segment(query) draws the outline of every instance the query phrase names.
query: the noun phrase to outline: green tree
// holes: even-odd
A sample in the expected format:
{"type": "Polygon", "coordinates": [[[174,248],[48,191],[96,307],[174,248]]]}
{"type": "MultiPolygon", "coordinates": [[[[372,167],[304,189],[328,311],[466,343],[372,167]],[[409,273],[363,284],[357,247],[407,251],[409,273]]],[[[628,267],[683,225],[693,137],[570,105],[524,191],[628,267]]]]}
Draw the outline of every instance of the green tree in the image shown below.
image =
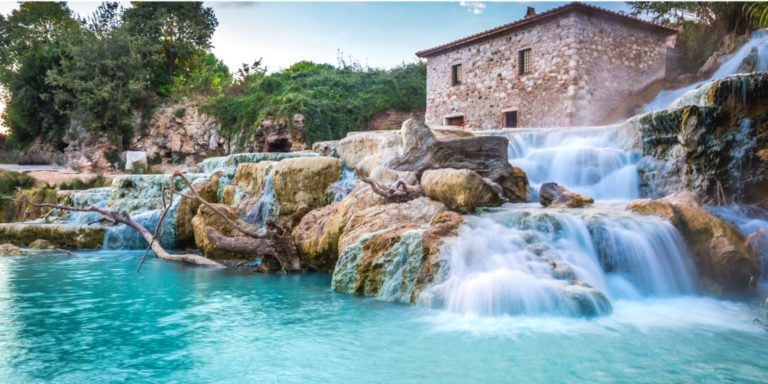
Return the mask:
{"type": "Polygon", "coordinates": [[[126,10],[123,19],[129,33],[139,38],[144,45],[154,48],[150,51],[155,55],[147,55],[144,59],[151,65],[153,70],[152,85],[158,93],[167,95],[171,90],[173,76],[186,75],[194,67],[201,52],[210,48],[211,38],[218,23],[212,8],[203,6],[201,2],[133,2],[133,7],[126,10]]]}
{"type": "Polygon", "coordinates": [[[57,147],[62,147],[61,138],[69,120],[55,105],[54,94],[60,90],[62,84],[51,84],[46,79],[47,74],[59,67],[61,58],[61,42],[78,33],[81,25],[71,17],[71,13],[65,3],[47,3],[27,2],[20,4],[19,10],[14,10],[9,17],[0,19],[0,82],[7,90],[9,97],[3,117],[4,124],[11,129],[9,144],[18,147],[26,145],[39,138],[57,147]]]}

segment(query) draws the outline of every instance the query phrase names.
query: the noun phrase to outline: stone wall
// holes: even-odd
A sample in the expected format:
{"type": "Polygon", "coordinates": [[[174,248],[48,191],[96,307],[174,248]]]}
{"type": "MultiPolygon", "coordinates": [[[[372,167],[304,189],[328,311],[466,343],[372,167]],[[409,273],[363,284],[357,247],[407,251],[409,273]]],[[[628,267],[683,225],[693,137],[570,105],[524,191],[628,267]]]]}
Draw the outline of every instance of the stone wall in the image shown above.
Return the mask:
{"type": "Polygon", "coordinates": [[[591,125],[601,122],[618,104],[621,98],[634,91],[638,91],[664,75],[666,46],[664,33],[625,25],[613,18],[590,15],[574,11],[445,52],[428,58],[426,123],[430,125],[444,125],[446,117],[464,115],[467,129],[499,129],[502,125],[502,112],[514,110],[518,111],[518,127],[529,127],[591,125]],[[518,71],[518,51],[529,48],[532,53],[532,72],[521,76],[518,71]],[[456,64],[462,64],[462,83],[451,85],[451,67],[456,64]]]}
{"type": "Polygon", "coordinates": [[[426,110],[422,109],[411,111],[401,111],[394,109],[389,109],[377,113],[372,116],[371,119],[367,125],[367,130],[379,130],[400,129],[404,121],[413,118],[423,122],[426,110]]]}

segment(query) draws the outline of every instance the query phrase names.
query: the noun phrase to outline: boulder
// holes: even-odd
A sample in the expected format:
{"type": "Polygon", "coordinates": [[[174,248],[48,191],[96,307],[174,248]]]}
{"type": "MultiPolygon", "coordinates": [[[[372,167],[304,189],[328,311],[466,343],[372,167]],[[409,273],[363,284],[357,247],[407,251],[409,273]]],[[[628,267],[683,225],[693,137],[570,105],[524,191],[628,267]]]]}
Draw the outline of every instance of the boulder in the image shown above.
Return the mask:
{"type": "Polygon", "coordinates": [[[344,159],[349,167],[358,171],[361,176],[365,176],[369,175],[370,170],[386,162],[390,159],[398,154],[400,143],[400,131],[367,131],[365,132],[351,132],[343,139],[339,141],[335,148],[340,158],[344,159]],[[361,168],[361,164],[364,160],[368,167],[366,168],[361,168]]]}
{"type": "Polygon", "coordinates": [[[441,260],[440,255],[440,250],[445,241],[449,238],[457,236],[459,228],[464,222],[464,217],[454,212],[446,211],[440,213],[433,218],[428,229],[423,232],[422,237],[422,254],[421,267],[415,281],[414,288],[410,300],[414,304],[417,300],[418,293],[424,290],[440,280],[443,275],[445,260],[441,260]]]}
{"type": "Polygon", "coordinates": [[[415,172],[420,176],[425,170],[448,168],[472,170],[502,187],[502,196],[509,201],[525,201],[527,197],[527,178],[523,171],[510,165],[508,161],[508,139],[503,136],[452,137],[441,139],[436,138],[432,131],[420,122],[412,119],[405,122],[401,130],[402,141],[400,155],[392,158],[384,165],[394,170],[415,172]]]}
{"type": "Polygon", "coordinates": [[[458,169],[446,168],[448,169],[426,170],[421,177],[421,184],[427,197],[442,202],[450,209],[464,213],[471,213],[477,207],[500,206],[504,201],[501,195],[501,187],[486,180],[474,171],[466,169],[458,169]]]}
{"type": "MultiPolygon", "coordinates": [[[[195,243],[205,257],[216,260],[253,260],[257,255],[254,253],[243,253],[219,249],[211,242],[206,231],[206,227],[213,228],[226,237],[235,237],[244,236],[242,233],[236,230],[220,216],[204,205],[200,205],[196,214],[191,222],[194,232],[195,243]]],[[[213,204],[213,206],[224,213],[231,219],[237,221],[239,218],[235,208],[221,204],[213,204]]]]}
{"type": "Polygon", "coordinates": [[[313,143],[312,147],[312,151],[318,153],[323,156],[337,157],[339,156],[336,150],[339,142],[338,140],[334,141],[327,141],[317,142],[313,143]]]}
{"type": "Polygon", "coordinates": [[[44,254],[51,253],[40,249],[21,248],[9,243],[0,244],[0,256],[31,256],[44,254]]]}
{"type": "MultiPolygon", "coordinates": [[[[194,229],[192,223],[192,219],[196,214],[201,204],[199,201],[182,197],[177,210],[176,231],[176,247],[181,248],[194,244],[194,229]]],[[[214,172],[207,181],[200,180],[196,181],[191,185],[199,195],[206,201],[210,203],[214,203],[218,202],[218,192],[221,172],[214,172]]]]}
{"type": "Polygon", "coordinates": [[[587,206],[593,204],[594,200],[587,196],[575,193],[555,183],[549,182],[551,183],[545,183],[540,187],[539,198],[541,204],[546,207],[557,208],[578,208],[587,206]]]}
{"type": "Polygon", "coordinates": [[[280,204],[279,213],[280,217],[290,217],[300,206],[305,205],[311,209],[315,209],[324,205],[325,192],[329,185],[340,178],[341,168],[339,159],[330,157],[305,157],[285,159],[275,164],[272,176],[273,180],[275,195],[280,204]]]}
{"type": "Polygon", "coordinates": [[[657,215],[670,221],[677,227],[683,237],[696,265],[701,280],[707,290],[716,293],[734,292],[748,289],[760,275],[759,260],[753,249],[747,246],[744,236],[725,222],[703,209],[696,199],[688,193],[674,195],[658,200],[643,199],[631,202],[626,208],[640,213],[657,215]]]}
{"type": "Polygon", "coordinates": [[[43,239],[37,239],[29,244],[28,247],[34,249],[55,249],[57,248],[54,244],[47,240],[43,239]]]}
{"type": "Polygon", "coordinates": [[[9,223],[7,224],[0,224],[0,243],[10,243],[19,246],[25,247],[39,239],[44,239],[59,248],[86,249],[98,249],[102,247],[104,243],[105,227],[97,226],[80,226],[49,224],[9,223]]]}

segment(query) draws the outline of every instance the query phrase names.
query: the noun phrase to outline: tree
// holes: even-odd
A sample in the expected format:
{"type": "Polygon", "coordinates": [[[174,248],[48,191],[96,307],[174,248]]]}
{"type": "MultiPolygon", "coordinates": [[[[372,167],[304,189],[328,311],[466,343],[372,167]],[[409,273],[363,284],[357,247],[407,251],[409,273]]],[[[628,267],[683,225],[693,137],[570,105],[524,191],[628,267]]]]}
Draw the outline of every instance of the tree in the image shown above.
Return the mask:
{"type": "Polygon", "coordinates": [[[632,9],[631,13],[636,16],[649,16],[653,22],[682,25],[688,23],[699,23],[714,27],[721,28],[729,32],[742,33],[752,27],[744,9],[744,3],[736,2],[656,2],[642,1],[628,3],[632,9]]]}
{"type": "Polygon", "coordinates": [[[55,106],[54,93],[60,91],[61,85],[47,82],[46,77],[49,72],[57,69],[60,65],[62,41],[78,33],[80,28],[78,22],[71,17],[71,13],[65,3],[47,3],[27,2],[20,5],[19,10],[14,10],[9,17],[0,19],[0,83],[8,90],[9,98],[3,117],[4,124],[11,129],[10,146],[24,146],[39,138],[57,147],[62,147],[61,139],[68,123],[68,118],[55,106]]]}
{"type": "Polygon", "coordinates": [[[138,37],[143,44],[152,47],[157,56],[148,55],[145,59],[153,62],[154,75],[152,79],[152,85],[160,94],[168,94],[172,81],[172,77],[188,73],[194,66],[201,51],[205,51],[211,47],[211,38],[218,22],[211,7],[203,7],[202,2],[133,2],[133,7],[126,10],[124,14],[124,22],[130,34],[138,37]]]}

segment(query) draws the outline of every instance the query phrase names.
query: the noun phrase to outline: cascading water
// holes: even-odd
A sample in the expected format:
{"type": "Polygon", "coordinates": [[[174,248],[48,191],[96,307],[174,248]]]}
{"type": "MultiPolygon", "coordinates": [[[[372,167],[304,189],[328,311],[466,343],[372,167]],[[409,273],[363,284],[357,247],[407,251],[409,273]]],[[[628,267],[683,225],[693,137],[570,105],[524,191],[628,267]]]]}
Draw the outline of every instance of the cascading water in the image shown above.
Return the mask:
{"type": "Polygon", "coordinates": [[[754,68],[755,71],[764,71],[768,70],[768,30],[759,30],[752,33],[750,40],[746,43],[711,76],[707,79],[679,89],[661,91],[655,99],[643,106],[643,110],[647,112],[674,107],[678,107],[691,104],[701,104],[701,99],[704,95],[700,92],[696,92],[705,84],[739,72],[746,58],[754,54],[756,55],[756,60],[754,68]]]}
{"type": "Polygon", "coordinates": [[[695,290],[694,268],[683,240],[675,228],[664,219],[627,212],[625,203],[640,196],[637,163],[641,158],[632,133],[626,130],[627,124],[603,127],[527,129],[480,133],[485,134],[503,134],[509,138],[509,162],[527,172],[531,188],[531,200],[538,201],[537,192],[542,183],[555,182],[571,190],[593,197],[597,202],[591,209],[542,209],[538,203],[507,204],[480,216],[469,216],[458,237],[443,248],[449,267],[443,281],[421,294],[421,301],[434,306],[442,306],[452,312],[481,315],[570,316],[589,316],[609,314],[615,301],[638,300],[693,294],[695,290]]]}
{"type": "Polygon", "coordinates": [[[258,201],[245,215],[244,219],[247,223],[263,226],[267,218],[276,219],[279,213],[279,203],[275,196],[273,178],[274,164],[269,169],[268,173],[264,180],[264,184],[263,189],[258,201]]]}
{"type": "Polygon", "coordinates": [[[636,164],[642,155],[631,150],[631,138],[623,132],[621,124],[614,126],[558,129],[548,128],[493,132],[479,132],[483,134],[504,134],[509,140],[509,160],[511,164],[524,170],[529,180],[533,200],[538,200],[538,190],[542,183],[555,182],[577,192],[602,200],[625,200],[634,199],[639,196],[639,179],[636,164]]]}
{"type": "Polygon", "coordinates": [[[355,187],[358,184],[359,180],[355,171],[349,168],[344,160],[341,160],[341,165],[342,167],[340,179],[328,186],[326,193],[332,196],[332,201],[337,202],[343,200],[355,187]]]}

